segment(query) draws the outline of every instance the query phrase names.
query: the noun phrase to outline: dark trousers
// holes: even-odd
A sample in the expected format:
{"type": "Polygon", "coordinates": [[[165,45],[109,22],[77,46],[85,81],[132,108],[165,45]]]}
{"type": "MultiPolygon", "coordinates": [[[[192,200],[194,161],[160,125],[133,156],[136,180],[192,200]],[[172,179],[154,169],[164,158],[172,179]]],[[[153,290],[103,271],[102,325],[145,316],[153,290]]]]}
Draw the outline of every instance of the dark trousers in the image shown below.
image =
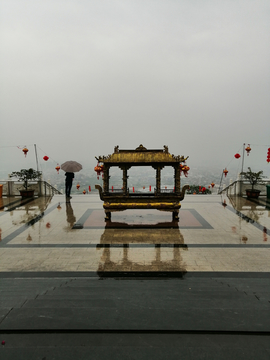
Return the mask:
{"type": "Polygon", "coordinates": [[[68,183],[66,180],[65,186],[66,190],[65,188],[66,196],[69,197],[70,197],[70,194],[72,186],[72,181],[68,181],[68,183]]]}

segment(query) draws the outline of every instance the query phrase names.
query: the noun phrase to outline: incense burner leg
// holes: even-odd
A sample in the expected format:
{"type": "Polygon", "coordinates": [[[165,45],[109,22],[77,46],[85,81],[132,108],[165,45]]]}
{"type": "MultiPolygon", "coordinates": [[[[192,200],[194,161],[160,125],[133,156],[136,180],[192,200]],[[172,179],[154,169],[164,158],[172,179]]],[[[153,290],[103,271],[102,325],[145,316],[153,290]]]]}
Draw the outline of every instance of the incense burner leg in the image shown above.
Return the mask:
{"type": "Polygon", "coordinates": [[[175,221],[179,221],[179,210],[175,210],[174,212],[173,210],[172,216],[172,220],[175,221]]]}
{"type": "Polygon", "coordinates": [[[105,221],[111,221],[111,212],[106,210],[105,211],[105,221]]]}

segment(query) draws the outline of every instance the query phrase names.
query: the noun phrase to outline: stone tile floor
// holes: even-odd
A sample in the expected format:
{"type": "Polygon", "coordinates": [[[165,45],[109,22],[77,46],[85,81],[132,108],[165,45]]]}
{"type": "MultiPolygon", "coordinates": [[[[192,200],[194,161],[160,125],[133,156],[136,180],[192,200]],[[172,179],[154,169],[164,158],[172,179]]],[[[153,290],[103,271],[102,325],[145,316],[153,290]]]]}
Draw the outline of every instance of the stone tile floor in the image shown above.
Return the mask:
{"type": "Polygon", "coordinates": [[[105,223],[102,204],[97,194],[73,196],[70,203],[66,203],[64,196],[36,198],[32,201],[22,201],[18,198],[0,198],[0,325],[0,358],[5,360],[83,359],[216,359],[247,360],[270,358],[270,326],[269,317],[270,295],[269,279],[270,263],[270,205],[264,197],[258,201],[214,195],[209,196],[188,195],[182,202],[179,224],[172,222],[170,213],[142,210],[113,213],[111,223],[105,223]]]}
{"type": "Polygon", "coordinates": [[[170,213],[153,210],[129,210],[112,214],[112,222],[106,225],[101,202],[97,194],[73,196],[70,203],[66,203],[64,196],[58,195],[51,198],[41,197],[29,202],[21,202],[19,198],[2,198],[0,214],[0,272],[19,271],[38,271],[113,272],[118,271],[131,272],[169,272],[270,272],[270,267],[270,207],[265,198],[261,198],[260,201],[250,201],[244,198],[229,198],[217,195],[187,195],[181,204],[179,224],[172,222],[170,213]]]}

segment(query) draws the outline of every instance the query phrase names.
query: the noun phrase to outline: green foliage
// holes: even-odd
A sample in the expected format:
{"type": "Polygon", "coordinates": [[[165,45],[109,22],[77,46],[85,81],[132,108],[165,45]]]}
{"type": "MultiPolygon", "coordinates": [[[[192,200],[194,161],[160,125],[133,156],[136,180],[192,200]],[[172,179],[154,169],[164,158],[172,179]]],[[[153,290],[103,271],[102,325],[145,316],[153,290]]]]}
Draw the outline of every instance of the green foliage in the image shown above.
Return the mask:
{"type": "Polygon", "coordinates": [[[20,171],[16,171],[11,173],[10,177],[14,177],[18,178],[18,181],[22,181],[24,187],[27,191],[28,187],[28,183],[29,181],[33,181],[40,178],[42,174],[42,172],[34,170],[35,169],[29,168],[31,169],[21,169],[20,171]]]}
{"type": "Polygon", "coordinates": [[[190,189],[186,192],[189,194],[195,194],[193,193],[200,194],[211,194],[211,192],[208,188],[201,186],[201,192],[200,190],[199,192],[199,185],[190,185],[190,189]],[[206,190],[202,191],[204,189],[206,190]]]}
{"type": "Polygon", "coordinates": [[[244,172],[241,172],[241,175],[243,175],[245,179],[249,181],[252,186],[252,190],[253,190],[255,185],[258,184],[263,183],[263,178],[266,176],[262,176],[263,172],[263,171],[256,172],[252,172],[251,168],[249,167],[248,166],[248,171],[244,172]]]}

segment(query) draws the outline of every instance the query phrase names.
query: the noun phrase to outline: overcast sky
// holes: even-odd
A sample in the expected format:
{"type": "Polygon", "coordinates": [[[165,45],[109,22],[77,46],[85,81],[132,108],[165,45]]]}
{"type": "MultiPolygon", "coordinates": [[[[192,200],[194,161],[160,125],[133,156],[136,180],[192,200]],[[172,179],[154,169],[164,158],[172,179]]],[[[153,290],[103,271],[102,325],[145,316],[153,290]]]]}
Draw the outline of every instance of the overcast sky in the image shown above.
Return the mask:
{"type": "Polygon", "coordinates": [[[222,169],[230,163],[235,153],[242,150],[243,143],[250,143],[253,150],[248,159],[250,166],[259,170],[266,167],[266,153],[270,143],[270,91],[269,87],[270,41],[270,0],[124,0],[120,1],[108,0],[0,0],[0,18],[1,125],[0,164],[2,168],[20,161],[23,168],[25,157],[16,146],[29,146],[29,159],[35,143],[38,147],[39,156],[49,155],[51,161],[61,162],[71,159],[79,161],[87,168],[96,161],[94,156],[112,154],[115,144],[124,149],[133,149],[142,144],[148,148],[161,148],[167,144],[172,154],[190,156],[188,164],[191,168],[200,165],[214,165],[222,169]]]}

